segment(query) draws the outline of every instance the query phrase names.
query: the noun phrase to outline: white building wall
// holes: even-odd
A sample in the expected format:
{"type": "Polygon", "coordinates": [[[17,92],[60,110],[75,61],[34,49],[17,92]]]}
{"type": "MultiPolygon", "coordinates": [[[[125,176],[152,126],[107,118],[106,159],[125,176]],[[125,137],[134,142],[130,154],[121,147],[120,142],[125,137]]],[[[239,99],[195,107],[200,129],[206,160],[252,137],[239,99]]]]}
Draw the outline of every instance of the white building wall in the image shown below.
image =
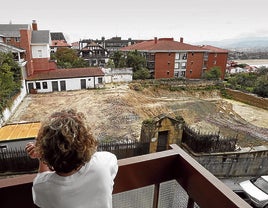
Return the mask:
{"type": "Polygon", "coordinates": [[[29,84],[32,83],[34,88],[35,89],[37,93],[44,93],[53,92],[52,83],[57,81],[58,91],[65,91],[65,90],[61,89],[61,85],[60,82],[65,80],[66,91],[78,90],[81,90],[81,80],[85,80],[86,86],[85,84],[86,89],[91,88],[96,88],[103,87],[103,85],[104,77],[81,77],[83,78],[79,78],[61,79],[46,80],[32,81],[27,81],[27,90],[29,94],[29,84]],[[40,83],[40,89],[37,89],[37,83],[40,83]],[[47,88],[44,88],[44,84],[42,83],[47,83],[47,88]],[[100,84],[99,82],[99,78],[103,80],[102,81],[100,84]]]}
{"type": "Polygon", "coordinates": [[[35,58],[50,58],[50,49],[49,45],[32,45],[32,57],[35,58]]]}
{"type": "Polygon", "coordinates": [[[26,88],[24,80],[22,80],[22,86],[21,91],[19,95],[14,101],[11,107],[10,108],[6,108],[3,112],[1,117],[0,115],[0,127],[4,125],[5,123],[15,111],[16,109],[20,104],[23,100],[27,93],[26,90],[26,88]]]}
{"type": "Polygon", "coordinates": [[[105,74],[105,79],[104,77],[105,83],[122,82],[131,82],[133,79],[133,72],[132,68],[123,68],[117,69],[105,68],[107,69],[103,69],[103,70],[105,74]]]}

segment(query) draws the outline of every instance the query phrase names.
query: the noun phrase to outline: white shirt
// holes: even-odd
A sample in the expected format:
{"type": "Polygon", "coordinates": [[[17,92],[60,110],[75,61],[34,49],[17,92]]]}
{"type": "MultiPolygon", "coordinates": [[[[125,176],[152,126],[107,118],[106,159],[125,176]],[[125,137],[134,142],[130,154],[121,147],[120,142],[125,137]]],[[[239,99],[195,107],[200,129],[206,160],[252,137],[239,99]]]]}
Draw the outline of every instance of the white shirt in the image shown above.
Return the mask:
{"type": "Polygon", "coordinates": [[[116,156],[109,152],[96,152],[91,158],[89,162],[84,165],[79,171],[70,176],[60,176],[54,172],[48,172],[38,173],[35,179],[34,179],[32,191],[34,203],[38,206],[44,208],[112,208],[112,194],[114,181],[113,181],[117,173],[118,168],[116,156]]]}

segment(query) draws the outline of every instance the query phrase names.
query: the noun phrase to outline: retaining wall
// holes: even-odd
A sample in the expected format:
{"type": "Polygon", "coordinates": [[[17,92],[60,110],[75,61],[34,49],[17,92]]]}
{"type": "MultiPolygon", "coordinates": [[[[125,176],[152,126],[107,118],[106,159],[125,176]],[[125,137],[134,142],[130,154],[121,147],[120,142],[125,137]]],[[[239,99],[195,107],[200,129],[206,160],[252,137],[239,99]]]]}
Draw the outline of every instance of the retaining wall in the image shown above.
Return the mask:
{"type": "Polygon", "coordinates": [[[240,91],[228,89],[226,89],[227,96],[228,95],[232,97],[232,99],[251,105],[268,110],[268,99],[266,98],[259,97],[253,94],[245,93],[240,91]]]}
{"type": "Polygon", "coordinates": [[[214,175],[217,177],[242,177],[249,176],[268,175],[268,148],[264,146],[260,146],[251,148],[250,147],[241,149],[241,150],[233,152],[218,153],[204,154],[197,154],[192,152],[184,146],[191,155],[202,165],[214,175]]]}

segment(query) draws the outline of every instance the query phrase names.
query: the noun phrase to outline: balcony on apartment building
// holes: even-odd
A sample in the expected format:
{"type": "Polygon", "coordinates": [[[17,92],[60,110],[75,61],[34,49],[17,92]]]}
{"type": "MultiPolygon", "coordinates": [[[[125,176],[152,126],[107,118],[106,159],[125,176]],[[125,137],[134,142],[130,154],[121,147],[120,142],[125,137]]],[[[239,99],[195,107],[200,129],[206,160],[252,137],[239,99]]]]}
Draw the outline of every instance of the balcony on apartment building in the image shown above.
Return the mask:
{"type": "MultiPolygon", "coordinates": [[[[198,163],[194,159],[178,146],[174,144],[170,146],[170,150],[118,160],[119,168],[118,173],[115,180],[113,196],[113,207],[118,208],[129,207],[138,208],[179,207],[192,208],[196,207],[209,208],[247,208],[252,207],[198,163]]],[[[36,174],[28,174],[26,175],[2,179],[0,181],[0,194],[1,198],[0,205],[2,208],[9,207],[35,207],[32,202],[31,189],[33,179],[36,174]]]]}

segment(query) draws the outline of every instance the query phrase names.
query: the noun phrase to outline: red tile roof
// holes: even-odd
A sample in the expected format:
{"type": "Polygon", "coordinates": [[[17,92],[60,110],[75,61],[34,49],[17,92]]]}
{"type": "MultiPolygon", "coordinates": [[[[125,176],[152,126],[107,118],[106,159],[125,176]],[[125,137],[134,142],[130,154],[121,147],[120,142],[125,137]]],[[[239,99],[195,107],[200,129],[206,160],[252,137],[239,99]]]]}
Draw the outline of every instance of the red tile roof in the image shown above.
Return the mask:
{"type": "Polygon", "coordinates": [[[228,50],[227,50],[220,48],[209,45],[204,45],[200,47],[203,48],[207,50],[210,50],[211,52],[224,53],[228,53],[228,50]]]}
{"type": "Polygon", "coordinates": [[[70,47],[72,46],[65,41],[63,40],[52,40],[51,42],[51,46],[53,47],[57,46],[55,47],[70,47]]]}
{"type": "Polygon", "coordinates": [[[129,51],[133,50],[144,51],[207,51],[206,49],[181,42],[175,41],[174,42],[173,38],[159,38],[161,39],[157,39],[145,41],[135,44],[122,48],[120,49],[123,51],[129,51]]]}
{"type": "Polygon", "coordinates": [[[42,72],[41,72],[34,74],[26,79],[27,80],[40,80],[57,79],[62,78],[62,79],[66,78],[70,78],[89,77],[100,76],[104,76],[104,73],[101,68],[93,67],[89,67],[91,68],[77,68],[63,69],[59,69],[42,72]]]}

